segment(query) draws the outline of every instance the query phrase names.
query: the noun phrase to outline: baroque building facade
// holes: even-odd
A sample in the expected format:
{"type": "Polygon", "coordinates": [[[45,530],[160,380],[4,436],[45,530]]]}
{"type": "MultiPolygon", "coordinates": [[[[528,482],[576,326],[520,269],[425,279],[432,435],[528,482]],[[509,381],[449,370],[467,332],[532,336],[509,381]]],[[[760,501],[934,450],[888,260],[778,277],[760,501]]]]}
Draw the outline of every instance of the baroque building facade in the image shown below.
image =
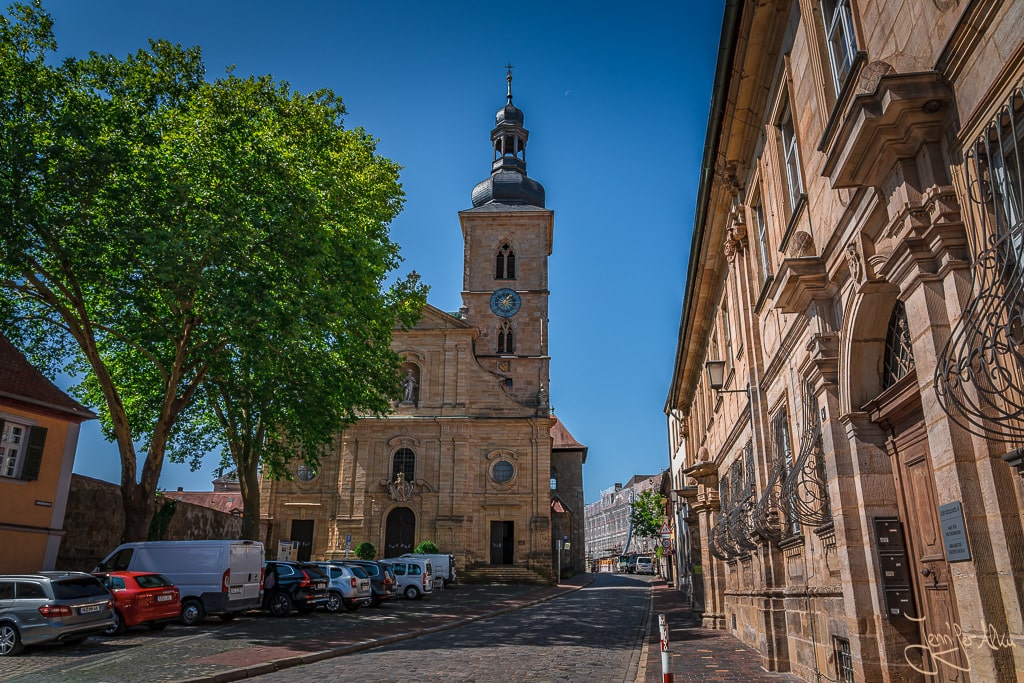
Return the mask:
{"type": "Polygon", "coordinates": [[[490,138],[493,152],[491,175],[472,189],[472,208],[459,212],[464,245],[463,308],[452,314],[427,305],[419,322],[409,330],[395,329],[391,346],[403,357],[402,380],[404,395],[391,416],[364,418],[340,435],[335,452],[321,459],[318,470],[298,464],[293,481],[262,481],[261,517],[267,525],[270,549],[282,541],[297,541],[299,558],[344,558],[363,540],[373,543],[380,558],[411,552],[420,541],[431,540],[452,556],[462,577],[488,567],[516,568],[544,580],[552,580],[558,568],[567,573],[583,570],[583,501],[582,466],[588,452],[552,414],[549,403],[548,310],[548,259],[552,251],[554,212],[546,208],[544,187],[526,174],[526,131],[523,112],[513,104],[509,69],[507,102],[498,112],[490,138]]]}
{"type": "Polygon", "coordinates": [[[954,0],[727,0],[704,153],[675,366],[667,403],[676,537],[691,553],[681,573],[700,583],[694,601],[708,627],[729,630],[759,651],[766,670],[790,671],[809,681],[1024,681],[1024,551],[1021,396],[1024,383],[1022,336],[1024,237],[1024,2],[954,0]]]}

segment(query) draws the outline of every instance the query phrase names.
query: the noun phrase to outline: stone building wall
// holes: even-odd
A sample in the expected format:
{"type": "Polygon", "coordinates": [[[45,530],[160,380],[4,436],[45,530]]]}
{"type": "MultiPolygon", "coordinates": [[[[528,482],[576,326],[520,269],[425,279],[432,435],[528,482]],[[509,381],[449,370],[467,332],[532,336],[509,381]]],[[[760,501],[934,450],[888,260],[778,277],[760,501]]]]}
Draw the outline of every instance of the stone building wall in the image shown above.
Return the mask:
{"type": "Polygon", "coordinates": [[[1024,626],[1021,621],[1024,531],[1020,416],[1013,397],[1020,394],[1024,367],[1016,345],[1001,342],[1020,310],[1024,216],[1020,187],[1024,118],[1024,14],[1019,1],[866,0],[728,1],[709,126],[706,173],[702,175],[676,363],[666,410],[673,452],[673,490],[686,498],[702,566],[705,626],[726,629],[758,649],[765,669],[793,672],[805,680],[873,681],[1024,681],[1024,626]],[[724,363],[724,378],[713,387],[709,368],[724,363]],[[937,643],[959,644],[941,653],[937,643]]]}
{"type": "MultiPolygon", "coordinates": [[[[120,543],[124,515],[119,485],[75,474],[72,478],[65,521],[65,535],[61,542],[55,570],[91,571],[104,557],[120,543]]],[[[164,499],[162,505],[175,504],[163,540],[238,539],[241,531],[241,518],[204,507],[164,499]]]]}

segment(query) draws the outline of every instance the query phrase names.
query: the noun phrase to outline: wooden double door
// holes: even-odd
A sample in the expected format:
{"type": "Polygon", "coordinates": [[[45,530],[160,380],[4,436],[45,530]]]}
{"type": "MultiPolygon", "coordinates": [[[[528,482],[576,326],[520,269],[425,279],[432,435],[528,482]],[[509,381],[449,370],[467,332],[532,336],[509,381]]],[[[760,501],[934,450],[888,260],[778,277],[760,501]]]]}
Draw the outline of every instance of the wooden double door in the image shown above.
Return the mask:
{"type": "Polygon", "coordinates": [[[968,665],[953,629],[959,624],[955,600],[939,517],[939,504],[925,424],[916,382],[901,380],[895,392],[887,392],[887,400],[879,402],[874,418],[888,430],[887,449],[890,455],[897,493],[899,514],[903,524],[907,555],[921,646],[908,654],[908,660],[918,653],[921,657],[918,667],[928,672],[925,680],[946,682],[967,683],[969,679],[967,672],[968,665]]]}

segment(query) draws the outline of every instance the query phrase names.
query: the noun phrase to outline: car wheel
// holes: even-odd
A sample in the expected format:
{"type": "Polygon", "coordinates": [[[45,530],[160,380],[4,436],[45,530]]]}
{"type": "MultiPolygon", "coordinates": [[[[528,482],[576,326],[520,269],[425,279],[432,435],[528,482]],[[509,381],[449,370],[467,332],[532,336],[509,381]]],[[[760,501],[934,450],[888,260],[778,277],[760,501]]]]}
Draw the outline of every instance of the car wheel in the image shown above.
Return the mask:
{"type": "Polygon", "coordinates": [[[147,624],[148,629],[152,631],[161,631],[167,628],[169,622],[151,622],[147,624]]]}
{"type": "Polygon", "coordinates": [[[343,604],[346,611],[353,612],[359,608],[359,604],[355,600],[349,599],[343,599],[343,604]]]}
{"type": "Polygon", "coordinates": [[[119,611],[115,609],[111,612],[114,619],[114,623],[104,631],[104,635],[109,636],[116,636],[124,633],[125,629],[123,618],[119,611]]]}
{"type": "Polygon", "coordinates": [[[196,599],[187,599],[182,603],[181,620],[186,626],[193,626],[199,624],[205,617],[205,611],[200,601],[196,599]]]}
{"type": "Polygon", "coordinates": [[[2,623],[0,626],[0,656],[13,656],[18,654],[22,651],[24,646],[21,642],[20,635],[16,627],[10,623],[2,623]]]}
{"type": "Polygon", "coordinates": [[[335,613],[341,609],[342,605],[342,597],[339,592],[331,591],[328,594],[327,600],[324,606],[328,612],[335,613]]]}
{"type": "Polygon", "coordinates": [[[275,617],[283,617],[288,615],[292,609],[292,600],[288,594],[279,591],[272,594],[267,603],[267,608],[271,615],[275,617]]]}
{"type": "Polygon", "coordinates": [[[417,599],[420,597],[420,593],[419,589],[415,586],[410,585],[405,589],[404,594],[407,599],[417,599]]]}

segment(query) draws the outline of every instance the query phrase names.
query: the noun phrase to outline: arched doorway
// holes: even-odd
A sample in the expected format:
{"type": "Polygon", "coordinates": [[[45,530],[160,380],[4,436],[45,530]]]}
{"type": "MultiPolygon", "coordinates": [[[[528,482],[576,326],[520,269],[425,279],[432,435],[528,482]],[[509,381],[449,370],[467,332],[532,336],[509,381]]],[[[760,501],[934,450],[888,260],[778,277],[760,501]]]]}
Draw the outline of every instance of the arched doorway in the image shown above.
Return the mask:
{"type": "Polygon", "coordinates": [[[897,524],[883,534],[876,520],[875,542],[878,547],[886,612],[890,619],[907,620],[916,626],[919,645],[912,645],[904,651],[905,659],[920,673],[927,672],[945,683],[968,681],[969,667],[960,648],[933,648],[928,646],[937,642],[956,642],[955,625],[959,623],[949,566],[945,555],[936,484],[909,329],[903,304],[897,302],[892,311],[885,337],[880,393],[866,405],[872,421],[879,425],[886,435],[885,447],[890,459],[898,513],[897,524]],[[890,531],[903,536],[894,546],[890,531]]]}
{"type": "Polygon", "coordinates": [[[395,557],[412,552],[415,546],[415,514],[409,507],[397,507],[390,512],[387,517],[385,535],[385,544],[383,557],[395,557]]]}

